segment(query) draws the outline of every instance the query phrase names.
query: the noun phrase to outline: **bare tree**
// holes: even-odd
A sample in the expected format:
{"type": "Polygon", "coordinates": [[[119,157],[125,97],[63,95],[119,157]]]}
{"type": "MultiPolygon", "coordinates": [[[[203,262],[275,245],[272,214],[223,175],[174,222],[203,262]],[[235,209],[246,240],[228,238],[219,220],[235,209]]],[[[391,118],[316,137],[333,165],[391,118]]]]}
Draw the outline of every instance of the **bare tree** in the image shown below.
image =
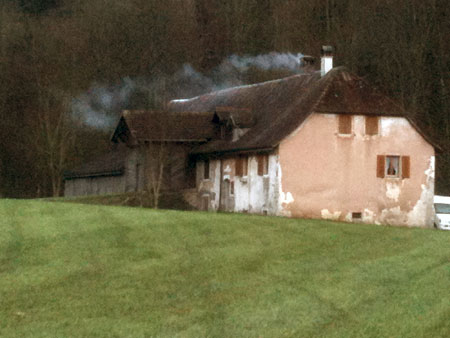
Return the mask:
{"type": "Polygon", "coordinates": [[[157,210],[162,195],[162,191],[170,186],[170,134],[170,117],[166,111],[160,112],[151,112],[146,116],[148,117],[147,126],[151,132],[151,135],[144,148],[144,171],[145,193],[146,197],[150,200],[150,205],[157,210]]]}
{"type": "MultiPolygon", "coordinates": [[[[70,99],[65,93],[61,93],[57,91],[47,92],[41,90],[39,97],[39,106],[33,121],[30,121],[30,144],[34,145],[30,150],[30,155],[35,157],[42,176],[46,176],[41,180],[44,182],[48,180],[50,181],[53,197],[60,196],[62,189],[62,178],[63,172],[67,165],[70,149],[74,146],[75,137],[68,112],[70,99]]],[[[38,196],[41,189],[37,186],[38,196]]]]}
{"type": "Polygon", "coordinates": [[[150,200],[151,206],[156,209],[158,208],[162,190],[164,188],[165,180],[165,172],[168,168],[168,163],[169,155],[167,142],[162,141],[156,142],[149,143],[146,149],[146,161],[145,165],[146,177],[146,193],[150,200]]]}

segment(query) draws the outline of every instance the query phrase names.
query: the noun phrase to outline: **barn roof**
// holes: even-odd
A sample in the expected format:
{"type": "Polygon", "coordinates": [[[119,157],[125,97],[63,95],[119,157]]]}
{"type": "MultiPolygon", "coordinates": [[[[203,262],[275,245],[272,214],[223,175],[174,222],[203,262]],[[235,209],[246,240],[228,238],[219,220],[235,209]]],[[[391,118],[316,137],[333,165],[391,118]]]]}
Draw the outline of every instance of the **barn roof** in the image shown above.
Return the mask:
{"type": "Polygon", "coordinates": [[[84,178],[104,176],[118,176],[123,174],[124,172],[126,157],[126,149],[114,149],[109,152],[98,157],[91,161],[85,163],[78,167],[69,171],[64,172],[64,179],[67,180],[80,178],[84,178]]]}
{"type": "Polygon", "coordinates": [[[212,122],[214,112],[195,112],[191,111],[179,113],[158,111],[132,110],[124,110],[118,125],[112,137],[112,141],[116,142],[118,138],[131,138],[137,142],[146,141],[165,141],[198,142],[205,141],[212,138],[214,134],[214,126],[212,122]]]}
{"type": "Polygon", "coordinates": [[[276,146],[287,136],[291,133],[312,113],[356,114],[363,115],[390,116],[401,116],[409,118],[404,109],[389,98],[376,90],[364,79],[350,72],[345,67],[337,67],[328,72],[325,76],[321,77],[320,72],[300,74],[277,80],[256,84],[231,88],[214,92],[189,99],[170,101],[168,109],[173,112],[200,111],[214,112],[219,107],[227,107],[244,108],[252,112],[252,117],[256,121],[254,126],[237,141],[215,140],[199,146],[192,151],[193,154],[258,150],[263,149],[270,149],[276,146]]]}

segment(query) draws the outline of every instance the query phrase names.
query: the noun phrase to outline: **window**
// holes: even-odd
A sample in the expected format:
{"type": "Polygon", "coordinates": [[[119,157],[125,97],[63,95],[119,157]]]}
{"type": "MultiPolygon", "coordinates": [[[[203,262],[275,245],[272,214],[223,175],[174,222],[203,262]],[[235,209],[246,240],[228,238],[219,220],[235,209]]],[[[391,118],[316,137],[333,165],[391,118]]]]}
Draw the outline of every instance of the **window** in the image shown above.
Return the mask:
{"type": "Polygon", "coordinates": [[[268,173],[268,159],[269,159],[267,154],[263,155],[259,155],[257,156],[258,170],[258,175],[260,176],[267,175],[268,173]]]}
{"type": "Polygon", "coordinates": [[[352,132],[352,116],[350,115],[339,115],[338,118],[339,124],[338,129],[338,133],[341,134],[351,134],[352,132]]]}
{"type": "Polygon", "coordinates": [[[248,157],[246,156],[239,156],[236,161],[236,176],[247,176],[248,172],[248,157]]]}
{"type": "Polygon", "coordinates": [[[365,119],[365,134],[368,135],[377,135],[379,132],[379,121],[378,123],[379,120],[377,116],[366,116],[365,119]]]}
{"type": "Polygon", "coordinates": [[[377,177],[381,178],[388,177],[394,178],[398,177],[405,178],[410,178],[410,156],[377,155],[377,177]]]}
{"type": "Polygon", "coordinates": [[[398,156],[386,156],[385,175],[386,176],[398,177],[399,176],[400,166],[400,157],[398,156]]]}
{"type": "Polygon", "coordinates": [[[450,214],[450,204],[439,203],[435,203],[434,205],[436,212],[437,213],[446,214],[450,214]]]}
{"type": "Polygon", "coordinates": [[[230,195],[234,195],[234,181],[231,181],[230,184],[230,195]]]}
{"type": "Polygon", "coordinates": [[[186,160],[185,169],[185,176],[186,180],[184,186],[186,188],[195,188],[196,184],[196,164],[195,160],[191,158],[187,158],[186,160]]]}
{"type": "Polygon", "coordinates": [[[203,178],[205,179],[209,179],[210,177],[210,164],[209,160],[205,160],[204,163],[204,173],[203,178]]]}

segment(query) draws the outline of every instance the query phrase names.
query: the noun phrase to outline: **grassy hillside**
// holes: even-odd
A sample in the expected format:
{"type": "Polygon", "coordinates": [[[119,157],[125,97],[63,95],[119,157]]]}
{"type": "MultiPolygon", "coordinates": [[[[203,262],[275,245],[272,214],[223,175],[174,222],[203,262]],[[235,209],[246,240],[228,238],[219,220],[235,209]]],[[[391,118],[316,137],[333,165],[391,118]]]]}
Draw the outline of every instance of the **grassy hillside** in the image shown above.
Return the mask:
{"type": "MultiPolygon", "coordinates": [[[[44,200],[56,202],[68,202],[86,204],[109,205],[141,207],[151,207],[153,206],[151,198],[143,192],[129,192],[125,193],[108,195],[94,195],[71,197],[66,197],[48,198],[44,200]]],[[[178,192],[162,192],[159,201],[159,208],[162,209],[187,210],[194,210],[182,197],[178,192]]]]}
{"type": "Polygon", "coordinates": [[[0,200],[0,337],[448,337],[450,332],[450,232],[432,230],[410,229],[267,217],[191,212],[157,211],[134,208],[28,201],[0,200]]]}

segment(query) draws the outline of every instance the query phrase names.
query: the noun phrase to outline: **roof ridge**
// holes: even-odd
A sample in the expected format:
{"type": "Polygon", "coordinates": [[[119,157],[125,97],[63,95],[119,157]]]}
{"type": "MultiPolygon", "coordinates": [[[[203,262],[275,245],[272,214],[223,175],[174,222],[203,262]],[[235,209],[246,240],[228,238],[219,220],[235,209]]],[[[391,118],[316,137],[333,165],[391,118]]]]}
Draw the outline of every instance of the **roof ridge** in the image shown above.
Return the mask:
{"type": "Polygon", "coordinates": [[[201,97],[212,95],[217,95],[226,93],[233,90],[238,90],[248,88],[252,88],[270,84],[279,83],[285,81],[289,79],[298,78],[303,76],[307,76],[311,77],[320,71],[315,71],[317,72],[300,73],[277,79],[254,83],[255,84],[248,84],[230,87],[222,89],[212,91],[207,93],[201,94],[191,98],[183,98],[170,100],[169,103],[179,103],[190,102],[195,100],[201,97]]]}

